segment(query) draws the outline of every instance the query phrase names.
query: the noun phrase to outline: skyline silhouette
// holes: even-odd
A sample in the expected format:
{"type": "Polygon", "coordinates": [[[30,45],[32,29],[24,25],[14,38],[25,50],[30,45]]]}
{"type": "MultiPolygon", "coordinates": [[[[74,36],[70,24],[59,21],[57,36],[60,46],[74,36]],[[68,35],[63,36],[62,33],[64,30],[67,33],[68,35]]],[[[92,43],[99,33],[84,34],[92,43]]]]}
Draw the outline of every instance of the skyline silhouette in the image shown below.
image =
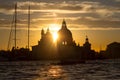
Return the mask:
{"type": "Polygon", "coordinates": [[[0,63],[1,61],[0,68],[0,80],[115,80],[120,80],[120,36],[119,38],[120,32],[120,0],[0,0],[0,63]]]}
{"type": "Polygon", "coordinates": [[[118,42],[114,42],[108,45],[106,50],[102,50],[101,48],[100,52],[97,52],[91,48],[92,46],[92,45],[89,40],[88,36],[86,35],[85,41],[83,45],[84,46],[81,46],[75,42],[74,38],[73,38],[71,30],[67,27],[67,23],[66,22],[64,18],[61,27],[58,31],[57,33],[58,37],[56,40],[56,42],[54,42],[54,40],[53,36],[51,32],[48,27],[46,33],[44,29],[41,29],[41,37],[38,41],[38,44],[32,46],[32,50],[29,49],[29,47],[23,48],[21,46],[21,48],[13,46],[11,50],[0,50],[0,60],[3,61],[15,61],[32,60],[51,60],[55,61],[57,60],[61,62],[59,63],[64,65],[68,64],[85,63],[86,60],[90,60],[107,59],[116,59],[120,58],[119,52],[120,47],[120,43],[118,42]]]}
{"type": "MultiPolygon", "coordinates": [[[[68,24],[68,28],[70,29],[73,34],[73,37],[77,44],[79,43],[81,46],[83,45],[87,34],[90,39],[91,44],[92,42],[92,49],[94,49],[96,51],[104,50],[106,49],[106,45],[110,43],[115,41],[118,42],[120,41],[120,38],[118,37],[120,33],[120,26],[119,28],[120,23],[119,9],[119,1],[114,1],[110,0],[109,2],[101,1],[95,1],[93,0],[89,1],[85,0],[87,1],[80,0],[82,1],[74,1],[72,0],[68,1],[64,0],[58,1],[51,0],[53,1],[44,0],[38,1],[34,1],[30,0],[29,2],[25,0],[23,1],[24,0],[19,1],[15,0],[10,1],[6,0],[7,1],[0,1],[1,6],[0,9],[0,50],[7,49],[10,27],[12,23],[12,18],[14,11],[14,3],[17,2],[18,4],[17,9],[18,7],[17,14],[17,22],[18,20],[17,29],[17,43],[18,47],[24,47],[24,48],[28,46],[27,41],[27,23],[28,7],[30,2],[31,10],[31,15],[30,40],[30,46],[37,44],[37,42],[40,38],[41,36],[37,35],[40,34],[40,30],[43,28],[46,29],[49,27],[53,35],[55,33],[60,29],[61,25],[60,25],[63,18],[65,18],[68,24]],[[54,6],[57,5],[57,7],[54,6]]],[[[11,42],[12,43],[10,49],[11,49],[14,44],[13,41],[14,37],[12,37],[11,42]]]]}

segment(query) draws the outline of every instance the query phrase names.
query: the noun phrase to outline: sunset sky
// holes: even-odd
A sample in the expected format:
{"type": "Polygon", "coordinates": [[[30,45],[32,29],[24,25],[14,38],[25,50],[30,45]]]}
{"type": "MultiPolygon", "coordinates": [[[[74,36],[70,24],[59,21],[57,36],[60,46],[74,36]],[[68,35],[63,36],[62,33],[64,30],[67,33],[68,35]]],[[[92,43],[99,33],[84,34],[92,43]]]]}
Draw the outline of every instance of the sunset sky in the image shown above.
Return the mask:
{"type": "MultiPolygon", "coordinates": [[[[81,47],[84,44],[86,36],[87,35],[91,44],[92,44],[92,49],[93,49],[99,52],[100,48],[104,50],[109,43],[116,41],[116,42],[120,42],[120,0],[29,0],[29,1],[31,8],[31,23],[30,28],[31,26],[30,33],[30,46],[36,45],[38,44],[38,40],[40,40],[40,33],[42,28],[46,29],[45,30],[49,27],[52,33],[56,32],[60,29],[62,21],[64,18],[66,20],[67,26],[72,32],[73,38],[76,42],[77,44],[79,43],[81,47]]],[[[14,5],[17,1],[18,7],[17,13],[18,11],[17,20],[17,46],[22,47],[26,47],[27,45],[27,30],[28,4],[28,0],[0,0],[0,50],[3,49],[7,49],[8,42],[10,30],[12,23],[12,19],[14,12],[14,5]]],[[[13,44],[14,34],[12,34],[11,46],[15,45],[13,44]]]]}

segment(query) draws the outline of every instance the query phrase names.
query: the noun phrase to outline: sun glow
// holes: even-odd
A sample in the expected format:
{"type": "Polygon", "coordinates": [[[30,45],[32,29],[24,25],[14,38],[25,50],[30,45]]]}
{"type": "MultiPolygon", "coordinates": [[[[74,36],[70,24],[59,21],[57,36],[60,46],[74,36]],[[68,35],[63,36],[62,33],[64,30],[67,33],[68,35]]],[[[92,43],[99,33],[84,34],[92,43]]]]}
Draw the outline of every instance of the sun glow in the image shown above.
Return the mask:
{"type": "Polygon", "coordinates": [[[58,38],[58,34],[55,32],[51,35],[53,35],[53,41],[56,42],[58,38]]]}
{"type": "Polygon", "coordinates": [[[60,25],[56,24],[51,24],[49,25],[50,27],[51,32],[52,30],[53,41],[56,42],[58,38],[58,34],[57,33],[60,28],[60,25]]]}
{"type": "Polygon", "coordinates": [[[58,24],[49,24],[50,30],[54,31],[58,31],[60,29],[60,25],[58,24]]]}

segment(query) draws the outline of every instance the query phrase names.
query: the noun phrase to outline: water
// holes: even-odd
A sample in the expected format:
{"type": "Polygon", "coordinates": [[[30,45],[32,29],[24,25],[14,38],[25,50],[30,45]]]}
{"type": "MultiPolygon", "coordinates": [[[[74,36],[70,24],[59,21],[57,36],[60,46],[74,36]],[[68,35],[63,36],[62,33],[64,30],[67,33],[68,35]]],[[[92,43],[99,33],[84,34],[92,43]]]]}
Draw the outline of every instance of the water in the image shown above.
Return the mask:
{"type": "Polygon", "coordinates": [[[0,80],[120,80],[120,60],[116,61],[112,60],[107,60],[103,61],[89,61],[85,64],[68,65],[56,65],[52,64],[49,62],[33,61],[29,61],[13,62],[0,62],[0,80]]]}

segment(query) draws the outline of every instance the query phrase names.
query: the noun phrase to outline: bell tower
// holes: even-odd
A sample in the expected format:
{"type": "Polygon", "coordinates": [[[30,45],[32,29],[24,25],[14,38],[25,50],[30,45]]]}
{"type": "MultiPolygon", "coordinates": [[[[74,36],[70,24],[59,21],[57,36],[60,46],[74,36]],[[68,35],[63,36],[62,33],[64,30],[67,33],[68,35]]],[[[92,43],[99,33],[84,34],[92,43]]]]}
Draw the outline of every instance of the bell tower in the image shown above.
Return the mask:
{"type": "Polygon", "coordinates": [[[45,33],[44,34],[44,29],[42,29],[41,32],[41,39],[42,39],[45,33]]]}
{"type": "Polygon", "coordinates": [[[87,36],[86,35],[86,40],[84,45],[83,45],[86,50],[91,50],[91,43],[90,45],[89,40],[87,36]]]}

